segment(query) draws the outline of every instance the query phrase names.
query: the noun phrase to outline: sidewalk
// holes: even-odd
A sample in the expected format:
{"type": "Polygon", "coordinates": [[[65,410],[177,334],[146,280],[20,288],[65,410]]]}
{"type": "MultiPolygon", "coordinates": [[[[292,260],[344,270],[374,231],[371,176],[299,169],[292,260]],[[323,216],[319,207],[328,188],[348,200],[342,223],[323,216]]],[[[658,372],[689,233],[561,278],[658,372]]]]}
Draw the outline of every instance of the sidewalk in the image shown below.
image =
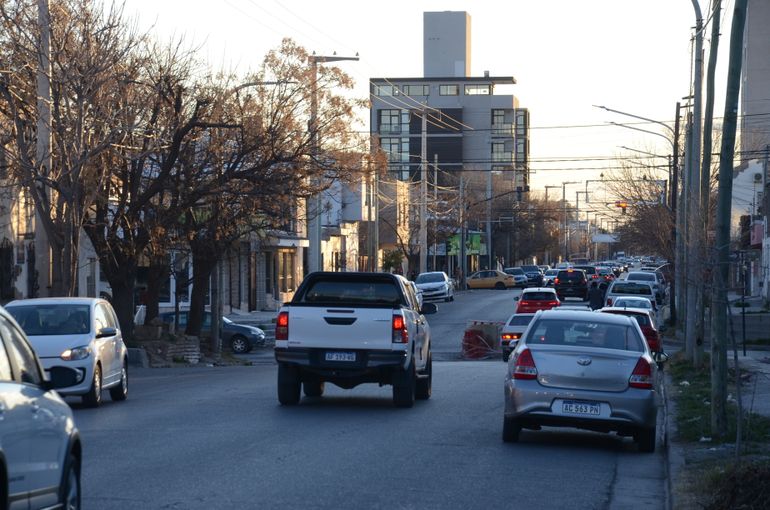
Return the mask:
{"type": "Polygon", "coordinates": [[[765,313],[770,311],[765,306],[764,299],[760,296],[747,296],[743,298],[740,293],[734,292],[728,292],[728,301],[730,304],[730,310],[733,315],[740,315],[744,310],[748,314],[765,313]],[[748,306],[743,307],[735,305],[742,303],[740,302],[745,302],[748,306]]]}

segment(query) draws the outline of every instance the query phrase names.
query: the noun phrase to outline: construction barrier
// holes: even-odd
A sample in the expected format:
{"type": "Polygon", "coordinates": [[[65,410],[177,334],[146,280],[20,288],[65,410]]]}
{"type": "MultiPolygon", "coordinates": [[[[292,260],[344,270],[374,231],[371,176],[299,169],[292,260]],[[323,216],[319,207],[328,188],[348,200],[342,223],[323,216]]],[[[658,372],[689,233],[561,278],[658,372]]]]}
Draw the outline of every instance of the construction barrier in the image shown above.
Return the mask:
{"type": "Polygon", "coordinates": [[[462,357],[466,359],[484,359],[501,356],[500,333],[502,327],[502,323],[487,321],[469,321],[464,332],[462,343],[462,357]]]}

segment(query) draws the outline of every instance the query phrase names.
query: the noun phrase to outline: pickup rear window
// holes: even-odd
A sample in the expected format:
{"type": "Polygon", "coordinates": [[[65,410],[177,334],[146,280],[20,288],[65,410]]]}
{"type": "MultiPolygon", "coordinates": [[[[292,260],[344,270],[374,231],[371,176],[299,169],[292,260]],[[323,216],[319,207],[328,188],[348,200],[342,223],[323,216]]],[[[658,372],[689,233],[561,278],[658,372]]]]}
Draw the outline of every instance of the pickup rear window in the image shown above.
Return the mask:
{"type": "Polygon", "coordinates": [[[608,293],[615,294],[642,295],[648,296],[652,296],[652,289],[647,285],[642,285],[631,283],[623,283],[619,282],[614,284],[608,293]]]}
{"type": "Polygon", "coordinates": [[[395,281],[382,281],[358,279],[317,279],[309,284],[294,302],[299,303],[336,305],[340,304],[357,305],[376,305],[397,306],[402,302],[401,294],[395,281]]]}

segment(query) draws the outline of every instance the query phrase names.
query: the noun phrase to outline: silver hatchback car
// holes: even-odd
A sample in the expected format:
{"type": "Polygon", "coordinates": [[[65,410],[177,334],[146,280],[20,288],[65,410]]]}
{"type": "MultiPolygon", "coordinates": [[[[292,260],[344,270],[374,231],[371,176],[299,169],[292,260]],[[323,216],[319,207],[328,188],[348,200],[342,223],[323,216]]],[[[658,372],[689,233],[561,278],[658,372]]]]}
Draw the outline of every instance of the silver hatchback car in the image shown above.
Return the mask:
{"type": "Polygon", "coordinates": [[[112,400],[121,401],[128,397],[128,356],[116,315],[110,303],[103,299],[79,297],[62,297],[16,300],[6,305],[6,309],[22,327],[46,371],[50,371],[54,367],[68,367],[76,370],[79,376],[75,385],[57,390],[63,396],[81,396],[84,404],[89,407],[98,407],[102,401],[102,389],[108,389],[112,400]]]}
{"type": "Polygon", "coordinates": [[[657,398],[655,383],[657,367],[636,321],[628,317],[584,311],[551,311],[537,312],[511,356],[505,380],[505,400],[503,438],[504,442],[517,442],[522,428],[537,430],[542,426],[573,427],[602,432],[614,431],[623,436],[632,436],[642,452],[653,452],[656,444],[657,398]]]}

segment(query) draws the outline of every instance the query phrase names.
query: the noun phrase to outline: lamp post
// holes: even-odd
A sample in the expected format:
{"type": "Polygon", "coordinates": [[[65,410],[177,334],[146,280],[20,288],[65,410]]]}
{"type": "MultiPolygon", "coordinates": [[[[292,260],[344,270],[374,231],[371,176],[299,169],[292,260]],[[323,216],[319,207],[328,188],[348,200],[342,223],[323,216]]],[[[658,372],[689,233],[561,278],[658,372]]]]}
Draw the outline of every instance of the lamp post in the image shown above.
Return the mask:
{"type": "Polygon", "coordinates": [[[566,196],[566,186],[572,184],[579,184],[579,181],[567,181],[562,183],[562,205],[563,209],[564,242],[563,261],[568,261],[568,230],[567,219],[566,196]]]}
{"type": "MultiPolygon", "coordinates": [[[[321,193],[319,192],[313,197],[308,199],[307,207],[309,215],[308,236],[309,240],[308,257],[308,265],[310,272],[323,270],[322,257],[322,250],[321,193]]],[[[342,61],[358,61],[360,57],[346,57],[334,55],[330,56],[321,56],[313,54],[308,57],[312,73],[311,106],[309,124],[310,134],[311,154],[314,159],[318,156],[318,85],[318,64],[342,61]]]]}

